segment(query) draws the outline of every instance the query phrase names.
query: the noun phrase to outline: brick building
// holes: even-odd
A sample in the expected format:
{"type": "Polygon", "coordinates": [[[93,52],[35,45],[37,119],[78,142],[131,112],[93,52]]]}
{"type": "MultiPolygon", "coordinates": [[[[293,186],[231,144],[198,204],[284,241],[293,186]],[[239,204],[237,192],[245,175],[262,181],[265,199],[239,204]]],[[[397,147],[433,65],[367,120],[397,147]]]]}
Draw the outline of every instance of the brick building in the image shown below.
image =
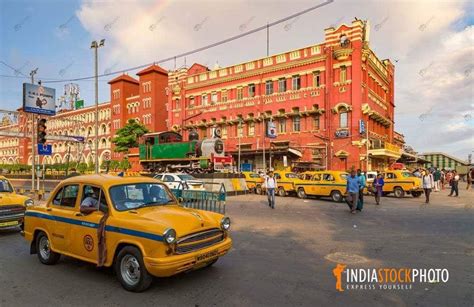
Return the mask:
{"type": "Polygon", "coordinates": [[[236,160],[240,148],[241,162],[262,169],[265,150],[265,167],[269,167],[270,153],[272,157],[272,167],[279,168],[287,165],[303,169],[328,167],[332,169],[365,168],[368,155],[368,169],[381,169],[396,161],[401,156],[400,140],[394,138],[394,67],[390,60],[380,60],[369,47],[369,23],[355,19],[351,24],[325,29],[325,42],[295,50],[222,68],[218,67],[212,70],[198,63],[169,73],[168,127],[184,133],[185,139],[190,130],[197,129],[201,138],[209,135],[210,128],[216,125],[221,127],[227,151],[232,153],[236,160]],[[276,126],[278,137],[274,139],[264,137],[269,121],[276,126]]]}

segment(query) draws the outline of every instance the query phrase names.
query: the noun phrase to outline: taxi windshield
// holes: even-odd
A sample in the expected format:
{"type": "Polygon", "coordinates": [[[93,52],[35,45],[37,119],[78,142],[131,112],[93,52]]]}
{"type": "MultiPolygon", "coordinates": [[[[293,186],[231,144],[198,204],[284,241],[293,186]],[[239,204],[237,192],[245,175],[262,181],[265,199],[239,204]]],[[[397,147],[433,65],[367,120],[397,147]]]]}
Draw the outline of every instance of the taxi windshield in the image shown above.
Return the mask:
{"type": "Polygon", "coordinates": [[[8,180],[4,179],[0,179],[0,192],[9,192],[9,193],[13,192],[13,189],[8,180]]]}
{"type": "Polygon", "coordinates": [[[134,184],[129,184],[114,186],[110,188],[110,195],[113,205],[118,211],[122,211],[154,206],[159,206],[177,203],[174,197],[164,185],[156,183],[132,183],[134,184]]]}

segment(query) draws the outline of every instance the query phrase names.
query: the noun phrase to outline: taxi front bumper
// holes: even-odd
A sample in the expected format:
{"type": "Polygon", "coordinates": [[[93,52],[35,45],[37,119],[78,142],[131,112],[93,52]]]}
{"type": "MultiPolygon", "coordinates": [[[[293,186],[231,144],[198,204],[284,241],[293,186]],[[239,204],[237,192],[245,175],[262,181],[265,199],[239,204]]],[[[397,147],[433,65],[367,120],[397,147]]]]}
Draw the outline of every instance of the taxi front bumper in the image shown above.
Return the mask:
{"type": "Polygon", "coordinates": [[[17,214],[1,215],[0,218],[0,229],[16,227],[22,224],[24,219],[24,213],[15,213],[17,214]]]}
{"type": "Polygon", "coordinates": [[[147,271],[152,275],[159,277],[168,277],[183,272],[203,267],[209,262],[226,254],[232,246],[232,241],[230,237],[228,237],[217,244],[208,247],[192,253],[170,256],[162,258],[158,258],[144,257],[144,261],[147,271]],[[212,256],[201,259],[203,255],[210,255],[212,256]]]}

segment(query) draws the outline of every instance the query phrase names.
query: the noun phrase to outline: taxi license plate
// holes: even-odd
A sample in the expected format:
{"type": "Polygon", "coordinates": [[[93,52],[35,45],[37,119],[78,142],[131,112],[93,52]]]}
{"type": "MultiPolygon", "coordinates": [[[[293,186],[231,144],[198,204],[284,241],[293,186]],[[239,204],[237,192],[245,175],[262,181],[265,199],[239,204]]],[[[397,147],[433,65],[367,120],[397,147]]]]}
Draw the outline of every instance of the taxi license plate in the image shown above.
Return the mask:
{"type": "Polygon", "coordinates": [[[0,227],[2,227],[15,226],[19,224],[19,222],[17,221],[11,221],[7,222],[0,222],[0,227]]]}
{"type": "Polygon", "coordinates": [[[196,261],[199,262],[205,261],[215,257],[218,255],[218,250],[214,250],[203,254],[201,254],[196,257],[196,261]]]}

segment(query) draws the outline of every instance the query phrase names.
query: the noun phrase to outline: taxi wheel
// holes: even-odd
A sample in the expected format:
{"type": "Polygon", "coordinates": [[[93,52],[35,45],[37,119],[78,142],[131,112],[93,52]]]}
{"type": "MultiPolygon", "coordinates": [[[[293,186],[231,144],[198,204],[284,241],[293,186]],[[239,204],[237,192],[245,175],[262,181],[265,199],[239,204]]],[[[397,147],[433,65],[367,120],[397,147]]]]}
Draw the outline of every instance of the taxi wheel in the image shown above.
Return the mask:
{"type": "Polygon", "coordinates": [[[414,198],[416,198],[420,197],[422,193],[420,192],[413,192],[411,193],[414,198]]]}
{"type": "Polygon", "coordinates": [[[336,190],[337,191],[332,191],[330,195],[330,196],[332,200],[332,201],[337,202],[341,202],[343,198],[341,192],[336,190]]]}
{"type": "Polygon", "coordinates": [[[51,251],[49,238],[47,236],[44,232],[40,232],[37,236],[36,241],[36,249],[38,257],[41,263],[48,265],[52,265],[57,263],[58,262],[60,258],[60,254],[56,253],[52,250],[51,251]]]}
{"type": "Polygon", "coordinates": [[[404,190],[400,187],[395,187],[394,189],[394,193],[395,197],[399,198],[403,198],[405,194],[404,190]]]}
{"type": "Polygon", "coordinates": [[[286,193],[283,187],[280,187],[278,190],[278,196],[283,197],[287,196],[286,195],[286,193]]]}
{"type": "Polygon", "coordinates": [[[299,188],[297,194],[298,197],[302,199],[306,198],[306,196],[305,192],[303,188],[299,188]]]}
{"type": "Polygon", "coordinates": [[[115,271],[118,278],[124,289],[134,292],[142,292],[150,287],[152,280],[152,276],[148,273],[144,264],[141,252],[135,247],[131,246],[127,246],[121,249],[115,260],[115,271]]]}
{"type": "Polygon", "coordinates": [[[261,186],[257,186],[255,189],[255,193],[258,195],[261,195],[262,193],[262,187],[261,186]]]}

